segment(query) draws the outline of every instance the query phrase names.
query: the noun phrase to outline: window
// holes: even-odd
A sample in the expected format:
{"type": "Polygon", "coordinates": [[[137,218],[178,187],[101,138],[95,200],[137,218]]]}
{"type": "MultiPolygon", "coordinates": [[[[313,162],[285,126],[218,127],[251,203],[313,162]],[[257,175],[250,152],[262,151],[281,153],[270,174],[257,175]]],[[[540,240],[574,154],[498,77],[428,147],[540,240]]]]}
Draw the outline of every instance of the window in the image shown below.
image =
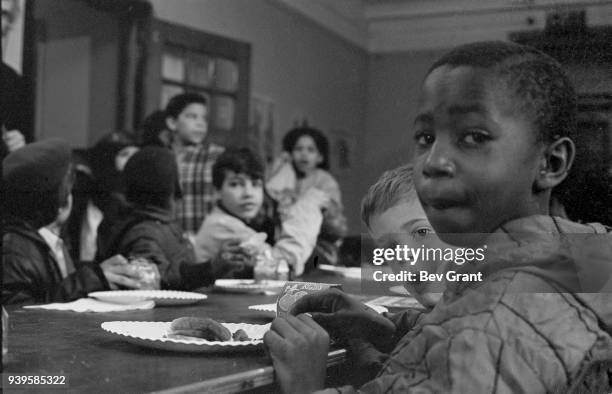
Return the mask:
{"type": "Polygon", "coordinates": [[[237,41],[156,20],[153,27],[153,59],[150,72],[156,76],[158,89],[152,89],[148,101],[149,112],[158,108],[164,108],[171,97],[182,92],[195,92],[203,95],[209,103],[209,131],[212,141],[226,145],[240,145],[245,140],[248,122],[250,45],[237,41]]]}

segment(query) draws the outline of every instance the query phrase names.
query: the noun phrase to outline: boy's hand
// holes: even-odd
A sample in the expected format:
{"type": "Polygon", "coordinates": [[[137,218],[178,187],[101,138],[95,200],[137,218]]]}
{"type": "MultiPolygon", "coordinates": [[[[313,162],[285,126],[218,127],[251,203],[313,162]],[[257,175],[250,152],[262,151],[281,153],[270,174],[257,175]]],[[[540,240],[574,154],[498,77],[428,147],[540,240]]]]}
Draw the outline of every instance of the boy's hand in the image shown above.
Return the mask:
{"type": "Polygon", "coordinates": [[[129,288],[135,289],[139,289],[141,286],[139,282],[140,278],[140,274],[135,266],[130,265],[125,257],[120,255],[116,255],[100,263],[100,266],[112,290],[117,290],[119,285],[129,288]]]}
{"type": "Polygon", "coordinates": [[[283,393],[310,393],[324,388],[328,350],[329,350],[329,336],[324,329],[320,326],[308,315],[303,314],[296,317],[289,315],[285,318],[276,318],[272,323],[271,328],[264,336],[264,342],[268,349],[274,365],[277,380],[283,393]]]}
{"type": "Polygon", "coordinates": [[[290,313],[294,315],[309,312],[314,320],[328,331],[332,338],[345,345],[350,340],[361,338],[371,343],[379,349],[387,352],[394,342],[395,326],[390,320],[376,312],[364,304],[356,300],[338,289],[329,289],[322,292],[309,294],[299,299],[292,307],[290,313]]]}
{"type": "Polygon", "coordinates": [[[241,271],[253,265],[253,260],[240,246],[241,241],[237,239],[226,241],[222,244],[218,254],[212,261],[213,273],[216,278],[222,277],[232,272],[241,271]]]}
{"type": "Polygon", "coordinates": [[[3,129],[2,138],[4,143],[8,151],[8,152],[12,152],[26,145],[24,135],[18,130],[13,130],[5,131],[3,125],[3,129]]]}

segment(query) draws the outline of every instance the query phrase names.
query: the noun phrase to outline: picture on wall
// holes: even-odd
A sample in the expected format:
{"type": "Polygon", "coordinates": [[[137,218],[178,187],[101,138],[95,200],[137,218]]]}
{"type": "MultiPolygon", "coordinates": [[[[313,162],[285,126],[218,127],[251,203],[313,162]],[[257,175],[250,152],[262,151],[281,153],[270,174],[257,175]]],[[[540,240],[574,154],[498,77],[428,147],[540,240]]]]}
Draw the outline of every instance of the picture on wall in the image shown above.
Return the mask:
{"type": "Polygon", "coordinates": [[[269,98],[256,94],[252,94],[250,103],[249,126],[247,141],[250,148],[259,155],[260,158],[267,164],[271,163],[274,159],[275,151],[274,120],[274,102],[269,98]]]}
{"type": "Polygon", "coordinates": [[[330,150],[330,160],[331,170],[335,172],[340,172],[354,169],[355,165],[355,159],[356,141],[355,136],[346,130],[333,129],[329,132],[330,150]]]}

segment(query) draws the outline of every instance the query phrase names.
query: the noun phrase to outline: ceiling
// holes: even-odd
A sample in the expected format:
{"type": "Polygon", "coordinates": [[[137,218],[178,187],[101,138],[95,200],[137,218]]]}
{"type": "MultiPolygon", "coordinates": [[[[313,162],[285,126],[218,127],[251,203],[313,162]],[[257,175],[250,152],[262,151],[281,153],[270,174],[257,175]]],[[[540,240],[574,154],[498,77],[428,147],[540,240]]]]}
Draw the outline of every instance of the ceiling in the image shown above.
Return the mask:
{"type": "Polygon", "coordinates": [[[392,3],[398,3],[402,2],[405,3],[409,3],[415,0],[360,0],[366,5],[371,6],[379,4],[392,3]]]}
{"type": "Polygon", "coordinates": [[[585,10],[588,25],[611,25],[612,17],[612,0],[275,0],[302,14],[354,44],[371,52],[394,52],[416,49],[447,48],[464,43],[478,40],[507,39],[509,32],[543,29],[546,23],[547,15],[552,12],[563,12],[569,10],[585,10]]]}

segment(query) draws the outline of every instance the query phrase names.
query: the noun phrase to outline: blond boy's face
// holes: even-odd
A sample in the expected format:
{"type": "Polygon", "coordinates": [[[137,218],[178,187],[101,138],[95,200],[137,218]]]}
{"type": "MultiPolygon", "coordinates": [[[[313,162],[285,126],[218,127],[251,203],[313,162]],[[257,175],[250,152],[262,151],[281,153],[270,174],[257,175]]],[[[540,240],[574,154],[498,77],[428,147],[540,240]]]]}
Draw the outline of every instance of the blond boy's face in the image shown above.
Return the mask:
{"type": "Polygon", "coordinates": [[[407,244],[412,246],[415,242],[415,238],[433,232],[432,228],[421,205],[416,198],[411,201],[402,202],[392,207],[381,213],[374,214],[370,219],[370,232],[376,244],[382,247],[391,247],[397,244],[407,244]]]}
{"type": "MultiPolygon", "coordinates": [[[[443,242],[436,236],[418,199],[416,197],[408,201],[401,202],[383,212],[372,215],[369,222],[370,234],[378,247],[387,248],[393,248],[397,245],[406,245],[413,248],[439,248],[443,249],[452,247],[443,242]]],[[[435,281],[435,283],[404,283],[405,287],[423,304],[429,306],[434,305],[440,297],[443,285],[435,281]]],[[[442,262],[430,262],[417,262],[414,266],[402,265],[401,269],[413,271],[426,270],[433,272],[444,272],[449,264],[442,262]]],[[[398,265],[393,269],[400,269],[398,265]]]]}

